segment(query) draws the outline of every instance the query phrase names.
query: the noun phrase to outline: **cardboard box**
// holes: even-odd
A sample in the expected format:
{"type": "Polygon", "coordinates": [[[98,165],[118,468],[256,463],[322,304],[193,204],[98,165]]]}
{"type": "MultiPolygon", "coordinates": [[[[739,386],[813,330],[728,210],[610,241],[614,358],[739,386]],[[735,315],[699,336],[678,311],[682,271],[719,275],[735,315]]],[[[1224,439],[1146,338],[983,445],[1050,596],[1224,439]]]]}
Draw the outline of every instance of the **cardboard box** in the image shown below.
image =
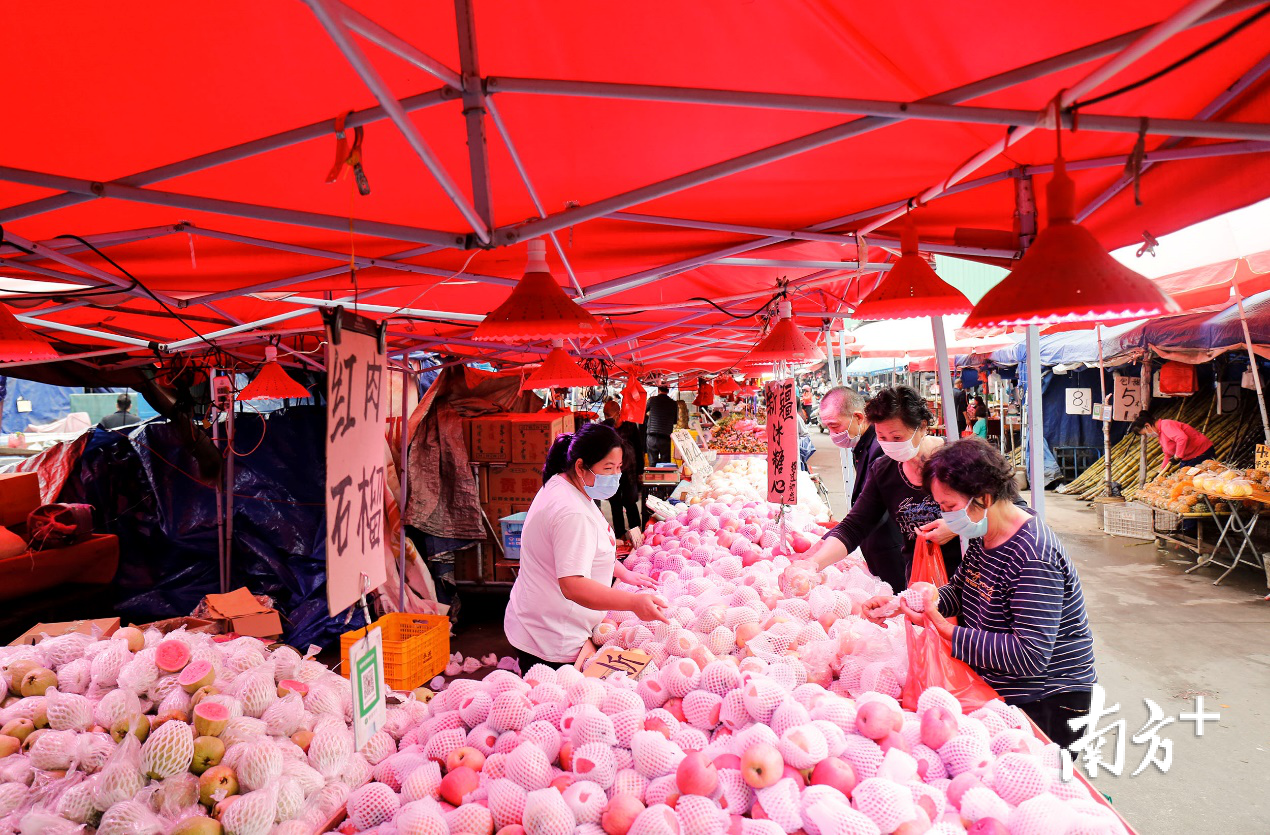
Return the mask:
{"type": "Polygon", "coordinates": [[[470,426],[471,438],[469,449],[469,458],[474,461],[483,462],[511,462],[511,423],[507,414],[496,414],[472,418],[470,426]]]}
{"type": "Polygon", "coordinates": [[[486,503],[503,502],[513,502],[526,503],[531,502],[542,485],[541,465],[514,464],[503,466],[492,466],[483,469],[481,475],[486,487],[481,491],[486,503]]]}
{"type": "Polygon", "coordinates": [[[204,600],[212,617],[220,621],[224,631],[257,638],[271,638],[282,635],[282,627],[278,612],[261,604],[244,586],[225,594],[210,594],[205,596],[204,600]]]}
{"type": "Polygon", "coordinates": [[[542,466],[546,458],[548,450],[558,435],[572,430],[564,428],[574,420],[571,412],[539,412],[528,414],[509,414],[511,463],[542,466]]]}
{"type": "Polygon", "coordinates": [[[31,511],[42,505],[41,499],[38,474],[34,472],[22,472],[16,473],[0,474],[0,526],[7,527],[25,524],[31,511]]]}
{"type": "Polygon", "coordinates": [[[461,550],[454,554],[454,579],[459,582],[490,582],[494,575],[494,558],[495,546],[492,539],[487,539],[483,544],[478,557],[478,548],[474,546],[461,550]]]}
{"type": "Polygon", "coordinates": [[[102,637],[108,637],[118,630],[120,626],[120,619],[115,617],[89,620],[51,623],[38,623],[9,644],[11,646],[33,645],[39,642],[43,634],[53,637],[77,632],[92,635],[96,628],[102,637]]]}
{"type": "Polygon", "coordinates": [[[137,628],[143,629],[154,628],[164,634],[168,634],[182,628],[187,632],[214,634],[221,634],[222,627],[219,621],[190,617],[176,617],[144,624],[136,624],[137,628]]]}
{"type": "Polygon", "coordinates": [[[30,551],[0,560],[0,601],[17,599],[50,589],[62,583],[95,584],[109,584],[113,579],[118,566],[119,554],[118,538],[113,535],[95,534],[85,541],[61,548],[53,548],[34,552],[30,551]]]}

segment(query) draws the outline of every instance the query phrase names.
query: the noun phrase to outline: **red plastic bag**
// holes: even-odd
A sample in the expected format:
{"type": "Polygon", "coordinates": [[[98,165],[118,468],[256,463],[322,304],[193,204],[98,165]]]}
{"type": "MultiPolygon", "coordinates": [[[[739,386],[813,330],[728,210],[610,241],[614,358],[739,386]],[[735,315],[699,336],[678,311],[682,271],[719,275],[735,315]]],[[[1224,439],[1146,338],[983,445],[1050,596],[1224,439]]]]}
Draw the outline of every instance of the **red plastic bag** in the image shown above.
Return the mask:
{"type": "Polygon", "coordinates": [[[1159,372],[1159,389],[1162,394],[1181,395],[1193,394],[1198,390],[1197,381],[1196,366],[1184,363],[1171,361],[1164,363],[1159,372]]]}
{"type": "Polygon", "coordinates": [[[905,709],[916,710],[919,697],[924,690],[931,687],[942,687],[958,699],[965,714],[975,710],[992,700],[1000,698],[999,694],[965,663],[952,657],[950,643],[942,638],[928,621],[919,635],[914,625],[905,618],[906,640],[908,651],[908,674],[901,694],[901,704],[905,709]]]}
{"type": "Polygon", "coordinates": [[[939,546],[932,541],[918,536],[916,544],[909,580],[910,587],[917,582],[927,582],[933,585],[938,589],[948,584],[949,580],[942,552],[939,546]]]}

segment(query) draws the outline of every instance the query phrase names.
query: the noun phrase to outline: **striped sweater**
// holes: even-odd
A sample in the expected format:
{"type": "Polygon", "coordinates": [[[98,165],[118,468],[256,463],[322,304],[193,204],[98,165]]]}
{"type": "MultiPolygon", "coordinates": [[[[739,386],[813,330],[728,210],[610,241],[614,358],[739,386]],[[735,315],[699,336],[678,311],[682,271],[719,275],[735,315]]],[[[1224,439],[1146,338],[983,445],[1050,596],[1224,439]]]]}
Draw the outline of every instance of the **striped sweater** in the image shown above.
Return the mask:
{"type": "Polygon", "coordinates": [[[1086,690],[1096,681],[1092,636],[1087,620],[1079,576],[1055,532],[1033,516],[1007,541],[992,549],[985,548],[982,539],[971,540],[962,562],[948,584],[939,590],[939,610],[947,617],[958,616],[959,624],[953,631],[952,656],[965,662],[993,686],[1007,703],[1022,704],[1063,692],[1086,690]]]}

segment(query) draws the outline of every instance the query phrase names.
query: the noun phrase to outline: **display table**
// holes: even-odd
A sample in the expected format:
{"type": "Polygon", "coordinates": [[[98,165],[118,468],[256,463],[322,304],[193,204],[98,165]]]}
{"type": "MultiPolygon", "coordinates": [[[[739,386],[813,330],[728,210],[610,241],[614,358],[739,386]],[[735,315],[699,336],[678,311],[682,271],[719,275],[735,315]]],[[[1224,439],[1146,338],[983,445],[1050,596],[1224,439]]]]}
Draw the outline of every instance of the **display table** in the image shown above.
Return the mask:
{"type": "Polygon", "coordinates": [[[1195,491],[1201,498],[1207,513],[1218,526],[1219,536],[1211,552],[1207,554],[1200,553],[1198,562],[1185,572],[1190,573],[1204,566],[1215,565],[1226,570],[1212,583],[1218,586],[1240,563],[1262,569],[1265,573],[1268,587],[1270,587],[1270,554],[1259,553],[1253,540],[1253,536],[1262,515],[1270,510],[1270,492],[1255,487],[1251,496],[1235,498],[1204,490],[1195,491]],[[1222,515],[1215,508],[1218,502],[1225,502],[1229,510],[1223,522],[1222,515]],[[1222,550],[1224,544],[1230,562],[1224,561],[1222,550]]]}

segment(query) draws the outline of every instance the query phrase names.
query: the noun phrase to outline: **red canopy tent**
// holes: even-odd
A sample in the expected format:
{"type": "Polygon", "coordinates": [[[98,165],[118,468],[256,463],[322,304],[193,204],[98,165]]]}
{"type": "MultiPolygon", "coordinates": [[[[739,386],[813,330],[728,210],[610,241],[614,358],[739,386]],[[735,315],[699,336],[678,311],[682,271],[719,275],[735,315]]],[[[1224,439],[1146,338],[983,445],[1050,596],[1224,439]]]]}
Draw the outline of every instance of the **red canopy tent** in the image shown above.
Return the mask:
{"type": "Polygon", "coordinates": [[[341,304],[387,319],[393,351],[432,350],[507,362],[541,360],[549,345],[491,346],[469,340],[471,329],[524,270],[524,239],[550,234],[549,259],[557,278],[612,334],[575,347],[582,355],[676,370],[729,368],[760,338],[762,325],[753,317],[785,280],[804,331],[848,314],[887,267],[906,208],[921,203],[923,250],[1009,264],[1021,250],[1015,217],[1030,218],[1053,159],[1052,102],[1060,94],[1081,221],[1109,248],[1176,229],[1270,195],[1270,89],[1265,8],[1257,2],[989,4],[970,17],[959,7],[930,2],[904,8],[831,2],[599,4],[572,0],[510,4],[315,0],[298,3],[139,4],[126,10],[75,0],[10,8],[0,40],[9,90],[21,90],[19,127],[7,132],[0,161],[0,265],[7,275],[109,290],[34,302],[20,319],[76,359],[57,366],[90,374],[153,362],[156,355],[223,348],[257,357],[264,339],[282,338],[280,359],[313,365],[320,308],[341,304]],[[349,155],[354,147],[370,193],[360,195],[349,155]],[[77,240],[75,234],[109,255],[133,280],[77,240]],[[1124,166],[1139,162],[1138,190],[1124,166]]]}

